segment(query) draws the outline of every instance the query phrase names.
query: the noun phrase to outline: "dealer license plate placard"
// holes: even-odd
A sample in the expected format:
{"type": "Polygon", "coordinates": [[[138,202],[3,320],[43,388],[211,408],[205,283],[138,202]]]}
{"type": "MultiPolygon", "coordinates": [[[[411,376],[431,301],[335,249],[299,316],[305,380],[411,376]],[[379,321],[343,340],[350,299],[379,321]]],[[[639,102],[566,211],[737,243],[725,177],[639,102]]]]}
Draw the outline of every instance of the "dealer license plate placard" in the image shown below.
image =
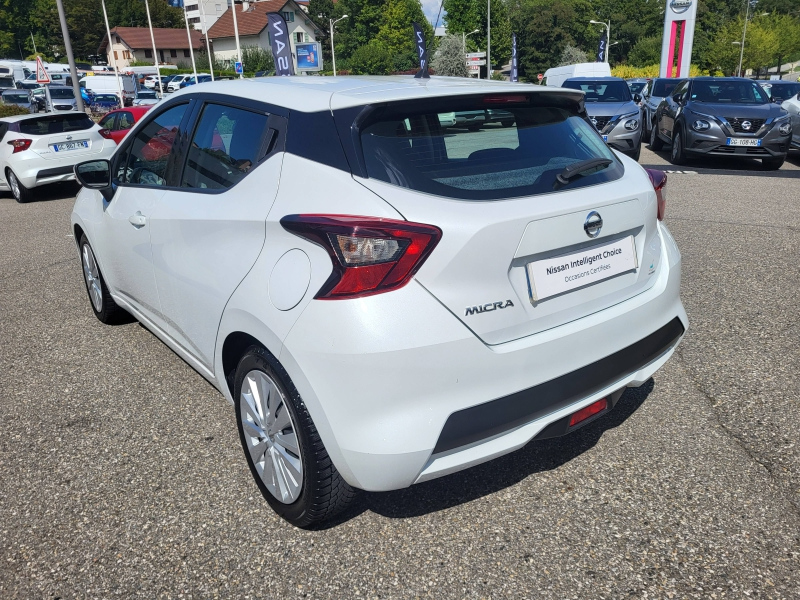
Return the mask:
{"type": "Polygon", "coordinates": [[[726,146],[743,146],[756,147],[761,146],[761,139],[747,138],[727,138],[726,146]]]}
{"type": "Polygon", "coordinates": [[[88,140],[77,140],[79,141],[66,142],[54,144],[51,145],[53,151],[58,152],[68,151],[88,148],[88,140]]]}
{"type": "Polygon", "coordinates": [[[608,279],[615,276],[639,268],[634,236],[628,236],[612,242],[588,248],[575,253],[552,257],[528,263],[526,266],[532,303],[608,279]]]}

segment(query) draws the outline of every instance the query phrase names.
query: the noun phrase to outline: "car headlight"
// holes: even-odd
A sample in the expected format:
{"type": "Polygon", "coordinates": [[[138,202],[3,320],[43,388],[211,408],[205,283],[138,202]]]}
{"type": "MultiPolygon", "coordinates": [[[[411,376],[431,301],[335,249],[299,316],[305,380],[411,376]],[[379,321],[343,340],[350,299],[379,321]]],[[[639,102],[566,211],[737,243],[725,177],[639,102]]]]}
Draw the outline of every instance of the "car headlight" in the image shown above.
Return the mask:
{"type": "Polygon", "coordinates": [[[639,126],[639,121],[636,119],[629,119],[631,120],[627,120],[624,124],[625,129],[629,130],[630,131],[635,131],[639,126]]]}
{"type": "Polygon", "coordinates": [[[787,121],[787,122],[780,124],[778,128],[780,134],[783,135],[788,135],[791,133],[792,129],[791,123],[787,121]]]}
{"type": "Polygon", "coordinates": [[[699,132],[705,131],[710,128],[710,124],[708,121],[697,119],[692,124],[692,129],[699,132]]]}

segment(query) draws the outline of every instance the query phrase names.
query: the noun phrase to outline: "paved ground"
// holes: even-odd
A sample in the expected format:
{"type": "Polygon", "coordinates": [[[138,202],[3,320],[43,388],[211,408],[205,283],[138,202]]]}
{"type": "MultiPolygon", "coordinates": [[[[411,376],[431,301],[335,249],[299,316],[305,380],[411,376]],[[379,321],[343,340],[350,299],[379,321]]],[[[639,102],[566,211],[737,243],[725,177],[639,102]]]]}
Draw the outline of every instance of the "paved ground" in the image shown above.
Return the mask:
{"type": "MultiPolygon", "coordinates": [[[[364,495],[354,509],[328,528],[309,532],[291,528],[272,514],[252,483],[236,435],[232,410],[219,394],[139,324],[103,327],[90,312],[68,223],[74,188],[56,188],[41,202],[22,206],[5,196],[0,203],[0,598],[216,597],[656,598],[800,598],[800,509],[799,356],[800,154],[777,173],[762,173],[756,162],[702,164],[670,176],[667,220],[685,256],[683,295],[692,328],[676,357],[646,386],[626,393],[614,413],[568,438],[531,444],[522,451],[468,471],[399,492],[364,495]]],[[[665,166],[664,158],[644,149],[641,163],[665,166]]]]}

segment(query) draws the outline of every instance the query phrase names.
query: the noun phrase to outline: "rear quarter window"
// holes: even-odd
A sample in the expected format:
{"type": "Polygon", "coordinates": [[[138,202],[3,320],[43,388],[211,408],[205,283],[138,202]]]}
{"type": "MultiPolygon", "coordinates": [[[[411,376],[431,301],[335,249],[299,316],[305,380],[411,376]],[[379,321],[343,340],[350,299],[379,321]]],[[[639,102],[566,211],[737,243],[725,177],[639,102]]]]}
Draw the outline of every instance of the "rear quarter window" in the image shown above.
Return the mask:
{"type": "Polygon", "coordinates": [[[547,193],[602,183],[621,177],[624,169],[599,135],[576,111],[559,106],[504,105],[488,108],[480,101],[472,106],[458,105],[449,110],[425,111],[404,111],[401,104],[379,115],[361,131],[361,142],[368,177],[413,190],[434,195],[465,200],[493,200],[547,193]],[[568,187],[557,183],[557,177],[567,165],[594,158],[610,159],[611,165],[570,180],[568,187]],[[462,115],[475,115],[480,110],[484,120],[461,120],[462,115]]]}

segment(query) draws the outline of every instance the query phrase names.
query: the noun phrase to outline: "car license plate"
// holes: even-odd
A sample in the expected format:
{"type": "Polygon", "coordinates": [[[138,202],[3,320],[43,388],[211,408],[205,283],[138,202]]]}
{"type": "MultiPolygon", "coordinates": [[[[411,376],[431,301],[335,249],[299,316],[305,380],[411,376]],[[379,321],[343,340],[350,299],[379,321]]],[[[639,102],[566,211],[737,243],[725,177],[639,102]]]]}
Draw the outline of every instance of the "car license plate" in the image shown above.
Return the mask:
{"type": "Polygon", "coordinates": [[[79,141],[66,142],[54,144],[52,146],[53,151],[58,152],[74,150],[79,149],[84,149],[89,147],[88,140],[77,140],[79,141]]]}
{"type": "Polygon", "coordinates": [[[608,141],[608,135],[604,135],[602,136],[605,143],[606,142],[608,141]]]}
{"type": "Polygon", "coordinates": [[[588,248],[579,252],[548,258],[526,264],[532,302],[537,302],[549,297],[572,291],[638,268],[638,260],[633,236],[628,236],[609,243],[588,248]]]}
{"type": "Polygon", "coordinates": [[[726,146],[761,146],[761,139],[754,139],[750,138],[746,139],[740,138],[727,138],[726,146]]]}

